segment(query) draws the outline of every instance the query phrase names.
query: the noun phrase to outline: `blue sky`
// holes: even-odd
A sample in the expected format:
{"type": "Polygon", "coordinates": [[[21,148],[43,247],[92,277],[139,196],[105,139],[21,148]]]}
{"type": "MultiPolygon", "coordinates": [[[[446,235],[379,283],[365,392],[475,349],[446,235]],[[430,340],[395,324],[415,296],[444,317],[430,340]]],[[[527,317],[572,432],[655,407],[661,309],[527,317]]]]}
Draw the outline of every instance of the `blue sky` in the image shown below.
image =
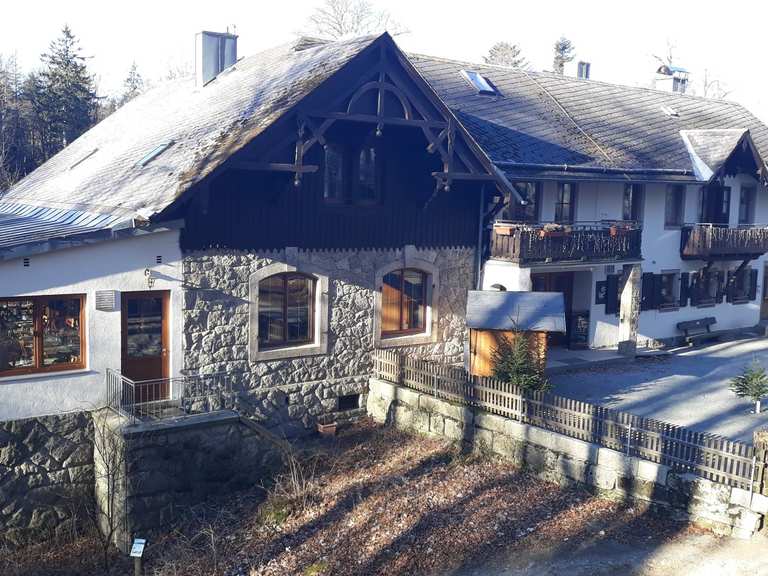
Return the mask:
{"type": "MultiPolygon", "coordinates": [[[[393,0],[376,2],[410,31],[396,39],[405,50],[477,62],[496,40],[518,42],[535,69],[549,69],[553,42],[563,33],[575,43],[578,58],[592,62],[592,79],[635,85],[649,85],[656,65],[652,55],[666,52],[668,40],[674,44],[677,63],[692,71],[692,87],[700,93],[704,70],[724,82],[731,91],[728,98],[742,103],[768,122],[768,81],[762,70],[764,22],[768,21],[768,2],[647,1],[641,2],[611,1],[543,1],[533,2],[477,0],[470,2],[393,0]]],[[[320,0],[303,0],[274,2],[232,0],[219,2],[143,0],[117,3],[76,0],[61,2],[39,0],[6,5],[0,27],[0,54],[16,54],[24,69],[34,68],[50,40],[57,36],[63,24],[68,23],[80,39],[84,54],[90,56],[89,65],[96,74],[102,94],[117,93],[131,63],[135,60],[142,74],[149,78],[161,78],[169,68],[193,62],[194,33],[202,29],[221,30],[235,25],[240,36],[239,54],[244,56],[291,39],[304,28],[307,17],[320,0]]]]}

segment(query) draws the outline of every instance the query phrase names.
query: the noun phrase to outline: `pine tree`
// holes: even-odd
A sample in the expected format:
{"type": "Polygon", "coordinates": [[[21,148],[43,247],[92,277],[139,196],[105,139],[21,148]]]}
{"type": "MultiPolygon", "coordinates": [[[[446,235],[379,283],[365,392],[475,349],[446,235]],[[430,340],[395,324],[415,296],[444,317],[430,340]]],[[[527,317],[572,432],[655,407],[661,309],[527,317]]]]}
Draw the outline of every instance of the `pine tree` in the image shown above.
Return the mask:
{"type": "Polygon", "coordinates": [[[513,339],[506,336],[501,336],[497,348],[493,351],[491,359],[493,367],[493,376],[501,381],[513,383],[524,390],[533,391],[546,391],[552,386],[543,375],[531,349],[529,340],[526,333],[518,331],[513,339]]]}
{"type": "Polygon", "coordinates": [[[124,90],[119,100],[119,105],[122,106],[143,92],[145,88],[145,82],[138,70],[137,64],[133,62],[130,68],[127,76],[123,84],[124,90]]]}
{"type": "Polygon", "coordinates": [[[520,45],[502,41],[494,44],[489,50],[488,55],[483,58],[485,63],[490,64],[510,67],[523,68],[527,68],[529,64],[526,58],[522,55],[520,45]]]}
{"type": "Polygon", "coordinates": [[[755,402],[755,413],[760,413],[761,409],[761,399],[768,394],[768,375],[760,363],[755,359],[751,364],[747,366],[741,374],[733,378],[730,382],[730,388],[737,396],[748,398],[755,402]]]}
{"type": "Polygon", "coordinates": [[[563,76],[565,64],[566,64],[574,60],[575,56],[575,48],[570,40],[562,36],[554,43],[554,50],[553,71],[563,76]]]}
{"type": "Polygon", "coordinates": [[[43,123],[40,129],[42,135],[43,155],[46,159],[71,142],[92,126],[96,118],[98,101],[96,96],[93,79],[87,69],[84,58],[81,54],[77,39],[68,26],[64,26],[61,36],[50,44],[48,53],[42,55],[41,60],[44,67],[38,78],[38,85],[33,86],[33,105],[39,121],[43,123]]]}

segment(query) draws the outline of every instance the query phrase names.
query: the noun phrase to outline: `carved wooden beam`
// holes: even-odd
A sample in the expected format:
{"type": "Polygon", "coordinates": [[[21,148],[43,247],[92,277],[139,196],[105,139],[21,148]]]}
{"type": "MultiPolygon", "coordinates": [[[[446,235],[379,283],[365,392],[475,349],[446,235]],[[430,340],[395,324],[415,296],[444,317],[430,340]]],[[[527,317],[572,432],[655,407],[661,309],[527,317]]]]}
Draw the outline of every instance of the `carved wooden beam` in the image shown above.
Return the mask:
{"type": "Polygon", "coordinates": [[[260,162],[245,160],[232,162],[232,168],[241,170],[258,171],[285,172],[302,173],[314,173],[319,170],[319,166],[315,165],[298,165],[286,163],[276,163],[260,162]]]}
{"type": "Polygon", "coordinates": [[[302,165],[304,153],[304,137],[306,130],[306,126],[305,122],[299,119],[298,123],[298,127],[295,156],[295,164],[297,168],[296,172],[294,174],[294,186],[298,187],[301,185],[302,165]]]}
{"type": "Polygon", "coordinates": [[[441,129],[447,127],[447,122],[443,121],[434,121],[414,119],[409,119],[393,117],[380,117],[370,114],[359,114],[355,113],[351,114],[341,112],[329,113],[312,114],[313,117],[337,120],[347,120],[372,123],[376,124],[381,123],[385,125],[393,125],[427,127],[441,129]]]}

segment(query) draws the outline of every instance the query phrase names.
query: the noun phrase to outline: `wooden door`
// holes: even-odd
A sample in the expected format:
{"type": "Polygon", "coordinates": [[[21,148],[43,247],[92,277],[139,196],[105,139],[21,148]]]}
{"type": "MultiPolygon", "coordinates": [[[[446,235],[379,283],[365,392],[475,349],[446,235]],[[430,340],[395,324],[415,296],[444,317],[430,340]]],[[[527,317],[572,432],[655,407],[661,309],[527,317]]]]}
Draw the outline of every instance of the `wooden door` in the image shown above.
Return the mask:
{"type": "Polygon", "coordinates": [[[165,291],[152,291],[150,292],[124,292],[121,297],[122,339],[121,369],[123,375],[137,383],[135,401],[139,403],[167,399],[169,395],[168,338],[168,319],[169,293],[165,291]]]}
{"type": "Polygon", "coordinates": [[[566,334],[552,332],[548,334],[549,345],[568,345],[569,339],[572,311],[572,300],[573,294],[574,272],[552,272],[550,273],[531,273],[532,286],[532,290],[536,292],[558,292],[563,293],[566,319],[566,334]]]}

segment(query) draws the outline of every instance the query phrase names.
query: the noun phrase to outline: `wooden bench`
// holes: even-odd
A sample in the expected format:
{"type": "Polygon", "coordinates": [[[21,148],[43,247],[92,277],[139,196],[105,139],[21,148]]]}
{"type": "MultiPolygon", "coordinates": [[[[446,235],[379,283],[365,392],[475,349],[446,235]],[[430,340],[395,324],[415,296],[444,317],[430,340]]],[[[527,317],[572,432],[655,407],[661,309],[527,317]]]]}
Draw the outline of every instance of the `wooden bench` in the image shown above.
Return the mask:
{"type": "Polygon", "coordinates": [[[716,322],[716,318],[712,317],[706,317],[700,319],[676,323],[677,329],[683,332],[687,343],[692,344],[703,341],[718,339],[720,335],[712,331],[711,328],[716,322]]]}

